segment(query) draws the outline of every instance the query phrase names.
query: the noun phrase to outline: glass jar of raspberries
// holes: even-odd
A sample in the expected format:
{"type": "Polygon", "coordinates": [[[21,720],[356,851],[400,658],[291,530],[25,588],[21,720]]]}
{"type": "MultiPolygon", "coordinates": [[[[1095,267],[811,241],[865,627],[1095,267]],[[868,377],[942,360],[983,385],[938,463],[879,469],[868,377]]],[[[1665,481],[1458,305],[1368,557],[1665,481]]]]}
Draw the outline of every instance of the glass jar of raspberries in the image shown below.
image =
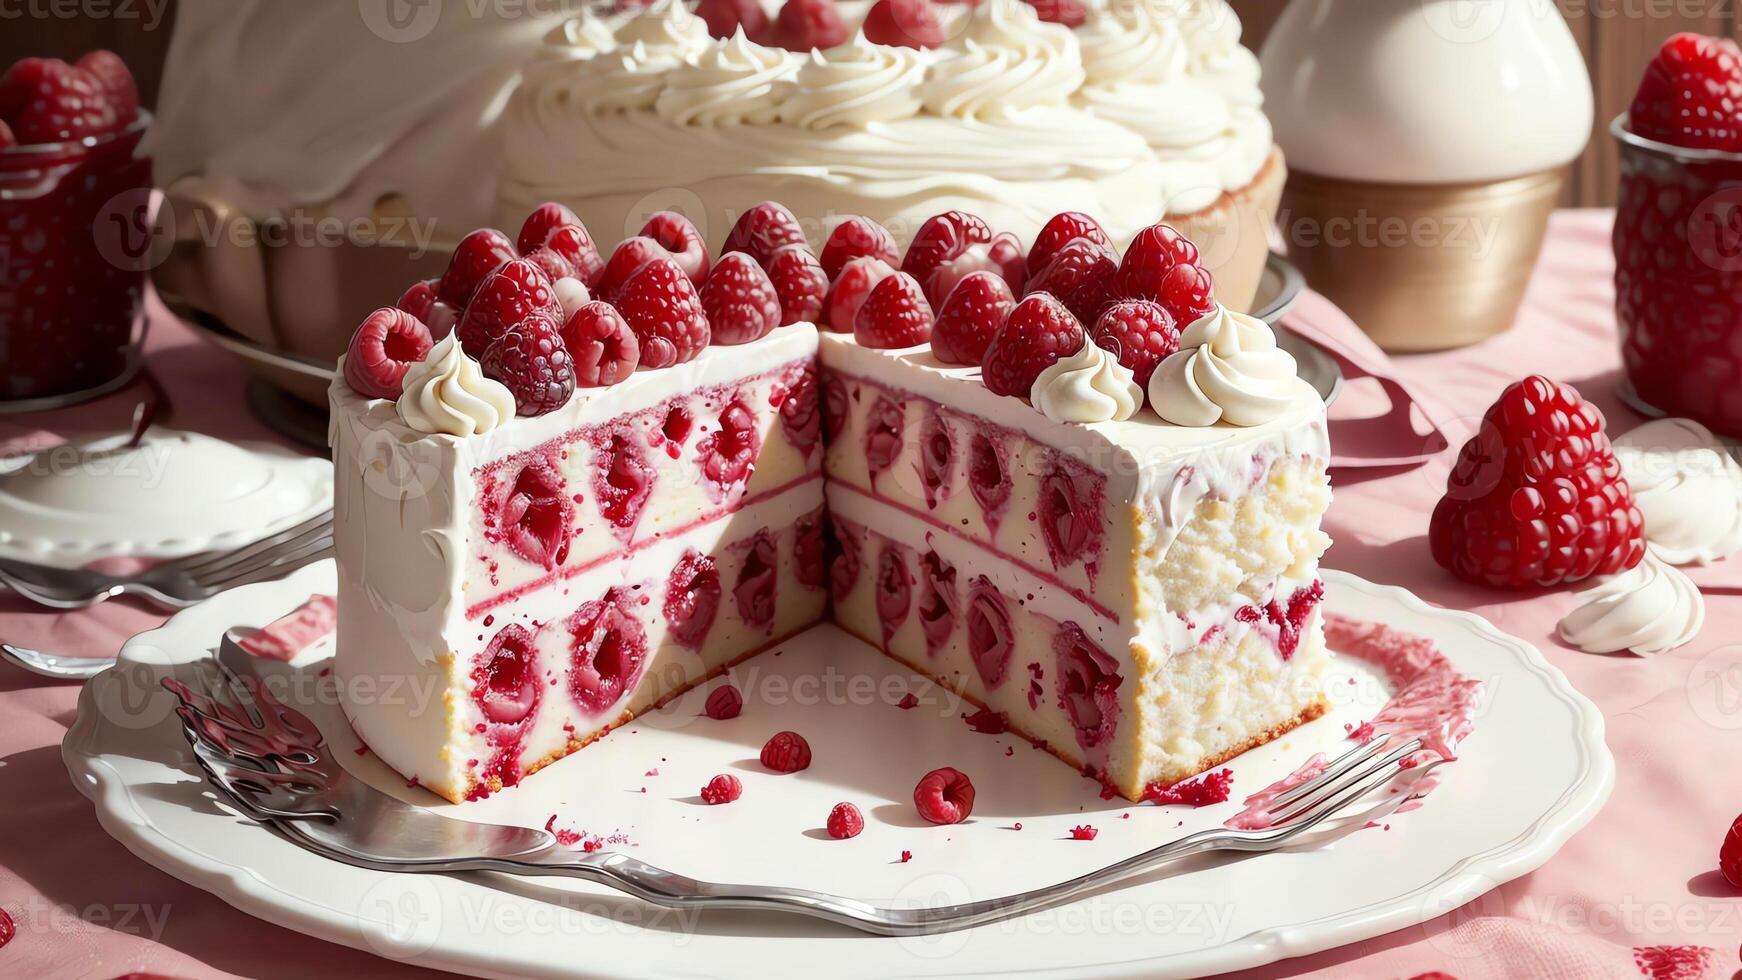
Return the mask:
{"type": "Polygon", "coordinates": [[[1647,70],[1629,112],[1614,121],[1610,129],[1620,148],[1620,187],[1613,243],[1616,261],[1616,297],[1627,398],[1644,412],[1692,418],[1730,436],[1742,436],[1742,52],[1729,40],[1680,33],[1668,40],[1647,70]]]}
{"type": "Polygon", "coordinates": [[[120,386],[135,367],[144,327],[143,296],[152,243],[150,219],[151,162],[137,153],[151,117],[139,107],[131,76],[119,58],[108,52],[95,52],[73,65],[52,59],[23,59],[0,76],[0,404],[36,408],[68,403],[120,386]]]}

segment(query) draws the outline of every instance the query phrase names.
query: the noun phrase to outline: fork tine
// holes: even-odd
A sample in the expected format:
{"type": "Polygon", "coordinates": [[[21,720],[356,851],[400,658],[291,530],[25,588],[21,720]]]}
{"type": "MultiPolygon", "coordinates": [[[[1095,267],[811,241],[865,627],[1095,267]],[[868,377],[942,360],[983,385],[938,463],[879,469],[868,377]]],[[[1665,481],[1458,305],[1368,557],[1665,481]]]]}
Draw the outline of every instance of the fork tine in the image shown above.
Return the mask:
{"type": "Polygon", "coordinates": [[[1325,784],[1340,777],[1345,772],[1377,754],[1392,737],[1391,733],[1382,733],[1371,740],[1358,744],[1328,764],[1319,775],[1285,791],[1273,801],[1273,806],[1283,806],[1325,784]]]}
{"type": "Polygon", "coordinates": [[[332,553],[333,543],[329,537],[307,543],[293,550],[278,554],[247,569],[226,571],[212,580],[198,583],[201,589],[214,593],[261,581],[282,577],[332,553]]]}
{"type": "Polygon", "coordinates": [[[308,529],[298,534],[271,540],[271,544],[251,546],[227,556],[222,560],[194,570],[184,570],[183,573],[201,585],[237,576],[275,561],[312,543],[331,539],[332,527],[328,524],[308,529]]]}
{"type": "Polygon", "coordinates": [[[17,576],[4,568],[0,568],[0,582],[16,594],[36,604],[52,608],[69,609],[86,607],[103,598],[102,593],[95,597],[65,595],[57,591],[51,591],[38,584],[17,576]]]}
{"type": "MultiPolygon", "coordinates": [[[[1412,787],[1434,769],[1443,763],[1443,759],[1436,758],[1431,761],[1409,769],[1379,770],[1367,779],[1353,785],[1339,797],[1323,802],[1291,817],[1283,832],[1285,838],[1297,836],[1333,817],[1347,814],[1347,810],[1358,800],[1401,775],[1410,779],[1412,787]]],[[[1411,790],[1398,792],[1379,800],[1359,813],[1358,817],[1365,821],[1393,812],[1417,795],[1411,790]]]]}
{"type": "Polygon", "coordinates": [[[1347,787],[1361,785],[1377,774],[1386,774],[1382,782],[1388,780],[1403,770],[1402,762],[1422,749],[1418,740],[1413,740],[1380,758],[1346,773],[1338,779],[1323,785],[1313,792],[1282,807],[1273,809],[1272,814],[1276,823],[1287,823],[1312,810],[1330,798],[1342,793],[1347,787]]]}
{"type": "Polygon", "coordinates": [[[158,566],[159,570],[180,572],[196,577],[233,561],[248,557],[261,550],[273,547],[282,541],[296,537],[323,526],[331,527],[333,512],[329,509],[303,522],[227,552],[199,554],[158,566]]]}

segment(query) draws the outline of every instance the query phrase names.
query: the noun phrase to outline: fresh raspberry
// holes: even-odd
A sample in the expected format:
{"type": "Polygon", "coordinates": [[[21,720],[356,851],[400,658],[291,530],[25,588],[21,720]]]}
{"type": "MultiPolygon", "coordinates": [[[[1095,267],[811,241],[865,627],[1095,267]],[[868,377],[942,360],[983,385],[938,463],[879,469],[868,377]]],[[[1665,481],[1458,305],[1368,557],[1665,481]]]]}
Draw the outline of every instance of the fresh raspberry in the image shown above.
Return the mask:
{"type": "Polygon", "coordinates": [[[494,529],[508,545],[511,552],[533,564],[550,571],[566,559],[568,542],[571,536],[573,516],[573,500],[565,490],[565,480],[548,458],[535,457],[520,469],[502,500],[501,509],[494,517],[494,529]]]}
{"type": "Polygon", "coordinates": [[[0,149],[5,149],[17,145],[17,138],[9,126],[4,119],[0,119],[0,149]]]}
{"type": "Polygon", "coordinates": [[[125,128],[137,119],[139,106],[139,96],[134,78],[123,60],[113,52],[99,49],[89,52],[76,62],[76,67],[86,72],[98,83],[99,87],[107,96],[115,116],[114,125],[118,128],[125,128]]]}
{"type": "Polygon", "coordinates": [[[1742,816],[1739,816],[1731,826],[1720,848],[1719,855],[1719,868],[1726,881],[1736,888],[1742,888],[1742,816]]]}
{"type": "Polygon", "coordinates": [[[811,750],[806,740],[800,735],[791,731],[782,731],[771,737],[762,748],[760,758],[761,764],[777,773],[792,773],[808,768],[812,760],[811,750]]]}
{"type": "Polygon", "coordinates": [[[741,797],[743,789],[741,780],[732,774],[718,774],[700,791],[701,800],[708,805],[718,805],[733,802],[741,797]]]}
{"type": "Polygon", "coordinates": [[[766,268],[768,278],[772,282],[780,307],[779,324],[783,326],[801,322],[816,323],[820,321],[830,281],[819,261],[806,245],[788,245],[776,250],[766,268]]]}
{"type": "Polygon", "coordinates": [[[1092,841],[1097,837],[1098,833],[1097,829],[1090,825],[1085,824],[1071,827],[1071,839],[1079,841],[1092,841]]]}
{"type": "Polygon", "coordinates": [[[705,702],[704,713],[712,720],[728,720],[739,716],[743,706],[743,698],[739,689],[731,684],[724,684],[711,691],[705,702]]]}
{"type": "Polygon", "coordinates": [[[403,379],[411,364],[423,361],[433,346],[433,341],[426,325],[410,314],[395,308],[382,308],[371,313],[358,328],[350,340],[345,363],[346,381],[354,391],[366,397],[396,399],[402,394],[403,379]]]}
{"type": "Polygon", "coordinates": [[[83,69],[57,59],[25,58],[14,63],[0,78],[0,117],[9,121],[16,140],[24,144],[58,143],[98,136],[120,128],[119,118],[102,81],[83,69]]]}
{"type": "Polygon", "coordinates": [[[653,240],[668,252],[698,288],[709,278],[710,257],[704,240],[692,222],[682,214],[662,210],[650,216],[639,234],[653,240]]]}
{"type": "Polygon", "coordinates": [[[995,273],[1005,280],[1013,292],[1021,288],[1025,280],[1025,259],[1018,240],[1011,233],[1000,233],[988,243],[971,245],[959,255],[936,266],[924,281],[927,299],[935,306],[941,306],[961,280],[974,272],[987,271],[995,273]]]}
{"type": "Polygon", "coordinates": [[[1046,267],[1059,249],[1077,238],[1084,238],[1112,249],[1113,243],[1102,227],[1093,217],[1081,212],[1067,211],[1055,215],[1043,227],[1037,236],[1026,257],[1026,277],[1032,277],[1046,267]]]}
{"type": "Polygon", "coordinates": [[[614,303],[623,288],[631,278],[648,264],[656,259],[670,259],[669,253],[653,239],[643,236],[636,236],[624,240],[619,244],[603,267],[594,285],[590,287],[598,298],[614,303]]]}
{"type": "Polygon", "coordinates": [[[596,287],[604,268],[605,261],[586,229],[577,223],[559,227],[550,234],[543,247],[549,249],[565,259],[574,270],[574,276],[590,288],[596,287]]]}
{"type": "Polygon", "coordinates": [[[409,313],[427,326],[432,340],[440,340],[452,332],[458,323],[460,311],[439,298],[439,280],[431,279],[417,282],[407,289],[395,303],[395,307],[409,313]]]}
{"type": "Polygon", "coordinates": [[[1533,375],[1508,387],[1486,414],[1477,435],[1465,444],[1448,479],[1447,492],[1434,511],[1429,536],[1433,556],[1439,564],[1472,583],[1511,589],[1550,587],[1633,568],[1644,556],[1643,518],[1604,430],[1603,415],[1570,386],[1533,375]]]}
{"type": "Polygon", "coordinates": [[[1102,315],[1091,332],[1091,339],[1100,347],[1115,354],[1121,364],[1132,372],[1134,381],[1145,390],[1156,367],[1168,356],[1178,351],[1180,344],[1180,332],[1171,314],[1159,304],[1144,300],[1125,300],[1112,305],[1102,315]]]}
{"type": "Polygon", "coordinates": [[[783,205],[770,201],[765,201],[746,212],[738,219],[720,250],[721,254],[733,251],[745,252],[766,268],[775,251],[784,246],[806,244],[805,235],[796,217],[783,205]]]}
{"type": "Polygon", "coordinates": [[[532,211],[524,221],[516,239],[515,246],[519,253],[526,254],[536,248],[546,245],[551,235],[560,227],[572,225],[580,227],[580,219],[569,207],[557,202],[547,202],[532,211]]]}
{"type": "Polygon", "coordinates": [[[830,837],[837,840],[850,839],[859,835],[864,830],[864,819],[858,808],[852,803],[842,802],[833,807],[827,818],[826,829],[830,837]]]}
{"type": "Polygon", "coordinates": [[[835,332],[850,333],[855,329],[857,312],[875,286],[894,273],[894,269],[880,258],[866,256],[849,260],[839,276],[834,281],[825,299],[829,328],[835,332]]]}
{"type": "Polygon", "coordinates": [[[576,385],[573,362],[563,342],[555,315],[540,310],[511,326],[489,346],[481,360],[485,374],[503,383],[514,394],[518,415],[528,417],[544,415],[564,405],[573,393],[576,385]]]}
{"type": "Polygon", "coordinates": [[[1210,271],[1197,266],[1179,265],[1172,270],[1163,278],[1159,297],[1155,301],[1168,310],[1182,330],[1203,317],[1215,313],[1218,307],[1214,294],[1214,281],[1210,271]]]}
{"type": "Polygon", "coordinates": [[[516,258],[516,252],[512,244],[502,232],[487,228],[473,231],[463,238],[456,247],[447,269],[440,280],[438,290],[440,298],[456,308],[464,308],[470,301],[479,284],[488,276],[516,258]]]}
{"type": "Polygon", "coordinates": [[[1200,253],[1191,241],[1167,224],[1156,224],[1141,230],[1126,250],[1120,265],[1116,284],[1119,295],[1125,298],[1159,300],[1162,295],[1162,285],[1168,274],[1181,265],[1198,266],[1200,253]]]}
{"type": "Polygon", "coordinates": [[[1026,0],[1036,11],[1038,18],[1044,22],[1061,24],[1067,27],[1076,28],[1083,25],[1087,17],[1086,6],[1083,0],[1026,0]]]}
{"type": "Polygon", "coordinates": [[[992,272],[982,271],[969,274],[952,291],[938,314],[932,337],[932,351],[944,364],[979,365],[993,337],[1003,325],[1016,304],[1011,288],[1002,277],[992,272]]]}
{"type": "Polygon", "coordinates": [[[624,285],[616,305],[640,342],[642,367],[662,368],[693,360],[710,342],[709,324],[693,287],[677,263],[668,258],[658,258],[647,264],[624,285]]]}
{"type": "Polygon", "coordinates": [[[957,209],[930,217],[921,225],[903,257],[900,269],[923,284],[939,266],[962,255],[973,245],[990,243],[994,236],[985,221],[973,214],[957,209]]]}
{"type": "Polygon", "coordinates": [[[457,338],[467,353],[478,358],[509,328],[536,314],[544,314],[560,324],[561,308],[555,297],[551,282],[537,266],[524,259],[515,259],[485,277],[478,285],[455,328],[457,338]]]}
{"type": "Polygon", "coordinates": [[[822,266],[830,281],[838,278],[846,263],[852,259],[867,256],[879,258],[893,267],[899,260],[899,253],[894,238],[886,228],[871,219],[860,216],[850,216],[834,228],[819,255],[822,266]]]}
{"type": "Polygon", "coordinates": [[[1013,308],[1005,323],[993,337],[982,362],[982,375],[987,388],[997,394],[1026,398],[1042,371],[1056,362],[1081,350],[1086,336],[1082,325],[1060,301],[1048,293],[1036,293],[1025,298],[1013,308]]]}
{"type": "Polygon", "coordinates": [[[602,301],[589,301],[581,306],[562,326],[561,337],[571,357],[577,386],[587,388],[610,386],[627,379],[639,365],[640,347],[638,339],[617,309],[602,301]]]}
{"type": "Polygon", "coordinates": [[[1077,238],[1059,248],[1045,267],[1028,281],[1024,295],[1040,292],[1050,293],[1061,302],[1084,324],[1095,324],[1103,311],[1117,299],[1114,282],[1117,277],[1119,258],[1110,247],[1085,238],[1077,238]]]}
{"type": "Polygon", "coordinates": [[[554,250],[543,245],[525,254],[523,259],[539,268],[553,284],[563,279],[575,279],[576,271],[569,261],[554,250]]]}
{"type": "Polygon", "coordinates": [[[854,338],[865,347],[884,349],[901,349],[926,343],[931,337],[934,319],[932,310],[918,282],[909,274],[898,272],[885,278],[875,286],[857,311],[854,322],[854,338]]]}
{"type": "Polygon", "coordinates": [[[761,44],[766,43],[768,39],[769,19],[759,0],[700,0],[693,12],[704,21],[711,36],[717,39],[729,39],[741,28],[749,41],[761,44]]]}
{"type": "Polygon", "coordinates": [[[825,50],[848,42],[850,35],[834,0],[786,0],[778,12],[773,37],[776,45],[791,51],[806,52],[813,50],[825,50]]]}
{"type": "Polygon", "coordinates": [[[862,26],[866,39],[873,43],[913,48],[934,48],[943,44],[948,38],[939,7],[933,0],[878,0],[867,14],[862,26]]]}
{"type": "Polygon", "coordinates": [[[1742,149],[1742,52],[1734,41],[1691,33],[1679,33],[1669,38],[1646,69],[1629,113],[1629,128],[1637,135],[1678,146],[1735,152],[1742,149]]]}
{"type": "MultiPolygon", "coordinates": [[[[682,646],[698,651],[715,621],[723,591],[716,560],[690,548],[675,566],[668,581],[663,613],[674,637],[682,646]]],[[[721,720],[737,716],[743,700],[734,686],[725,685],[710,694],[706,701],[705,711],[709,717],[721,720]]]]}
{"type": "Polygon", "coordinates": [[[764,337],[778,325],[783,311],[774,287],[760,265],[744,252],[730,252],[722,256],[700,291],[699,298],[702,309],[707,318],[712,343],[723,345],[747,344],[764,337]]]}
{"type": "Polygon", "coordinates": [[[914,802],[919,815],[931,824],[945,825],[960,823],[967,819],[971,813],[975,797],[975,789],[967,776],[955,768],[945,767],[928,772],[919,782],[914,791],[914,802]]]}

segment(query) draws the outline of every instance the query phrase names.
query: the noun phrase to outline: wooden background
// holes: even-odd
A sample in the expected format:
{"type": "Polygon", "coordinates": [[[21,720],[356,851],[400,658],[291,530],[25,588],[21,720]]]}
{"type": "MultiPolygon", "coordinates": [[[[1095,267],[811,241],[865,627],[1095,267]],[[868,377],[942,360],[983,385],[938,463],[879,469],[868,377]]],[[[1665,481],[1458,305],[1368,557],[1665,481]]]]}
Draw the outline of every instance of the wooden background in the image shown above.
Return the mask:
{"type": "MultiPolygon", "coordinates": [[[[1742,37],[1742,17],[1729,0],[1558,0],[1591,66],[1596,92],[1598,128],[1565,193],[1568,204],[1597,205],[1612,203],[1615,194],[1616,152],[1606,132],[1607,121],[1625,109],[1641,72],[1664,38],[1683,30],[1742,37]]],[[[136,71],[147,103],[155,99],[161,64],[173,25],[175,0],[95,0],[83,6],[76,1],[66,4],[14,5],[10,17],[0,20],[0,66],[31,54],[73,57],[97,46],[115,49],[136,71]],[[91,12],[74,18],[52,14],[84,6],[91,12]],[[50,15],[31,17],[31,10],[49,11],[50,15]]],[[[1230,0],[1247,25],[1247,42],[1256,48],[1288,0],[1230,0]]],[[[356,3],[352,0],[281,0],[298,3],[356,3]]]]}

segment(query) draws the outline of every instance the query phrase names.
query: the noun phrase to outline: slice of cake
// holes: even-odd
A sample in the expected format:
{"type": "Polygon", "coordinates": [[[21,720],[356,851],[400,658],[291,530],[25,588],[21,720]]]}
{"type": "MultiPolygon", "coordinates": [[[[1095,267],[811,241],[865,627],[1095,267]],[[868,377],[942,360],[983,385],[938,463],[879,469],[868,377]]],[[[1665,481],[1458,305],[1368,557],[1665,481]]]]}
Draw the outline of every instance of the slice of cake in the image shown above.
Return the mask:
{"type": "Polygon", "coordinates": [[[364,321],[332,389],[339,594],[338,672],[348,715],[361,738],[395,770],[455,802],[490,794],[825,617],[967,698],[993,718],[1131,799],[1203,771],[1324,711],[1319,521],[1329,501],[1325,408],[1263,323],[1216,306],[1196,247],[1164,225],[1142,230],[1122,257],[1093,217],[1065,212],[1047,222],[1024,253],[973,215],[954,211],[926,220],[903,256],[876,222],[848,220],[815,256],[791,212],[765,201],[739,219],[716,259],[688,220],[666,213],[604,258],[577,217],[556,204],[538,208],[514,242],[488,230],[468,237],[447,272],[364,321]]]}

